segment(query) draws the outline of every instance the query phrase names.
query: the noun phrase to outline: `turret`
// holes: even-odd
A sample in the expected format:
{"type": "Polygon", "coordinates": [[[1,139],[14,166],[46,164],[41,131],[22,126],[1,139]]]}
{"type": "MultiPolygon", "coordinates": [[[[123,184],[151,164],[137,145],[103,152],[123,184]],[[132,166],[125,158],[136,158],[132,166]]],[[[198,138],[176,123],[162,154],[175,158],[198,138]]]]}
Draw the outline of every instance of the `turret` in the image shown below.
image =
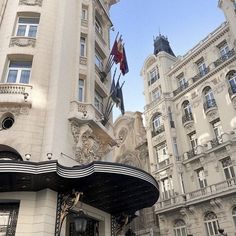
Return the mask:
{"type": "Polygon", "coordinates": [[[156,56],[159,52],[163,51],[173,56],[175,56],[169,44],[169,42],[167,38],[168,37],[162,36],[164,35],[158,34],[160,35],[155,38],[157,39],[154,39],[154,53],[156,56]]]}

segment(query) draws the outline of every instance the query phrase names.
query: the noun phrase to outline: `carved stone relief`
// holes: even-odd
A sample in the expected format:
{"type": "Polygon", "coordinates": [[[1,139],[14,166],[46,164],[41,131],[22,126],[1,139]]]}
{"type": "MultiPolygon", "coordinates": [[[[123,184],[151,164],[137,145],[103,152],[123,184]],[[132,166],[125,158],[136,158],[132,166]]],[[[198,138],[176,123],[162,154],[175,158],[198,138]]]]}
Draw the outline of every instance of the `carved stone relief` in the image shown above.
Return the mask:
{"type": "Polygon", "coordinates": [[[74,147],[75,151],[75,160],[79,162],[81,164],[87,164],[91,162],[101,160],[102,157],[110,151],[110,147],[107,143],[103,143],[100,138],[95,136],[92,129],[87,125],[80,125],[76,122],[72,121],[71,124],[71,131],[74,139],[75,145],[74,147]]]}
{"type": "Polygon", "coordinates": [[[29,107],[27,106],[1,106],[0,109],[0,113],[1,113],[9,112],[17,116],[18,115],[22,114],[23,115],[28,115],[29,113],[29,107]]]}
{"type": "Polygon", "coordinates": [[[16,37],[17,38],[12,38],[10,41],[10,45],[9,45],[10,47],[14,46],[25,47],[32,46],[30,47],[35,47],[36,40],[32,38],[16,37]]]}
{"type": "Polygon", "coordinates": [[[42,4],[43,0],[19,0],[19,5],[23,5],[36,6],[34,5],[42,6],[42,4]]]}
{"type": "Polygon", "coordinates": [[[185,126],[186,132],[186,133],[190,133],[194,131],[195,129],[195,127],[193,123],[190,123],[185,126]]]}
{"type": "Polygon", "coordinates": [[[218,110],[214,109],[212,110],[207,113],[207,117],[209,121],[210,122],[211,122],[219,117],[218,110]]]}

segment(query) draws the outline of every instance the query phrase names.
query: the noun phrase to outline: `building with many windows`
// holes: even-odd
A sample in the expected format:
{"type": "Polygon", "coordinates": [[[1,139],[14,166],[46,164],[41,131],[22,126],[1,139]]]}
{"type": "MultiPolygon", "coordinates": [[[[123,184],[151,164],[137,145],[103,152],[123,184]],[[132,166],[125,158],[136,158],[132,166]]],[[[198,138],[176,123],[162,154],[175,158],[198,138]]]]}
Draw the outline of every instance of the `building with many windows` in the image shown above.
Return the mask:
{"type": "Polygon", "coordinates": [[[44,236],[55,235],[76,235],[79,229],[76,223],[82,210],[86,216],[87,228],[83,228],[87,236],[110,235],[117,235],[125,224],[131,221],[137,210],[152,206],[158,198],[158,188],[157,183],[151,175],[138,168],[116,163],[111,151],[117,146],[117,141],[114,135],[111,115],[104,120],[105,109],[109,96],[111,84],[110,74],[105,69],[110,50],[109,36],[112,23],[109,14],[110,7],[119,1],[116,0],[0,0],[0,235],[44,236]]]}
{"type": "Polygon", "coordinates": [[[173,52],[166,37],[159,35],[154,41],[154,54],[148,56],[144,63],[141,74],[144,79],[144,90],[146,102],[144,114],[147,127],[147,135],[151,172],[158,182],[160,187],[160,199],[155,205],[155,214],[158,216],[161,236],[181,236],[192,235],[197,236],[208,235],[219,235],[219,229],[223,229],[227,235],[235,235],[236,229],[235,213],[236,209],[236,180],[235,176],[236,150],[236,29],[236,4],[234,0],[219,0],[219,6],[226,16],[226,21],[190,50],[184,56],[176,57],[173,52]]]}

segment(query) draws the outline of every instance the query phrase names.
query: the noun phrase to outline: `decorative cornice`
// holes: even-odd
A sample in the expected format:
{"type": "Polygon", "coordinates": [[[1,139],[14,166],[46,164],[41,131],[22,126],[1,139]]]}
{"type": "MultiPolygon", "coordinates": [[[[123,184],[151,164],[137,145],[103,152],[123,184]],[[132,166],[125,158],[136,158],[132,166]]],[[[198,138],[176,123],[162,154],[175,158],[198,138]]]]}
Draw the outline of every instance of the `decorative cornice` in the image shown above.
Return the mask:
{"type": "Polygon", "coordinates": [[[34,6],[40,6],[41,8],[43,1],[44,0],[19,0],[19,5],[23,5],[34,6]]]}

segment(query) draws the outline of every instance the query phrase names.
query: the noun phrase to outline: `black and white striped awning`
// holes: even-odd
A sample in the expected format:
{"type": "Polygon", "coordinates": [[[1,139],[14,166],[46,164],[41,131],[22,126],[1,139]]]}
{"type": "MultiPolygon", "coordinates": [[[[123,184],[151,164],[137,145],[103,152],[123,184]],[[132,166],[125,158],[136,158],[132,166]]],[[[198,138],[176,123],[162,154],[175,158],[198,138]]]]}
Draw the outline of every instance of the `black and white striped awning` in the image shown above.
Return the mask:
{"type": "Polygon", "coordinates": [[[0,192],[25,191],[37,191],[48,188],[61,193],[64,193],[73,189],[83,192],[83,202],[107,212],[115,215],[124,212],[134,212],[143,208],[150,207],[158,200],[159,194],[158,185],[154,178],[149,174],[139,169],[133,167],[115,163],[101,162],[94,162],[90,164],[82,166],[66,167],[61,165],[56,161],[38,162],[40,163],[28,162],[24,161],[20,162],[7,160],[0,160],[0,192]]]}

